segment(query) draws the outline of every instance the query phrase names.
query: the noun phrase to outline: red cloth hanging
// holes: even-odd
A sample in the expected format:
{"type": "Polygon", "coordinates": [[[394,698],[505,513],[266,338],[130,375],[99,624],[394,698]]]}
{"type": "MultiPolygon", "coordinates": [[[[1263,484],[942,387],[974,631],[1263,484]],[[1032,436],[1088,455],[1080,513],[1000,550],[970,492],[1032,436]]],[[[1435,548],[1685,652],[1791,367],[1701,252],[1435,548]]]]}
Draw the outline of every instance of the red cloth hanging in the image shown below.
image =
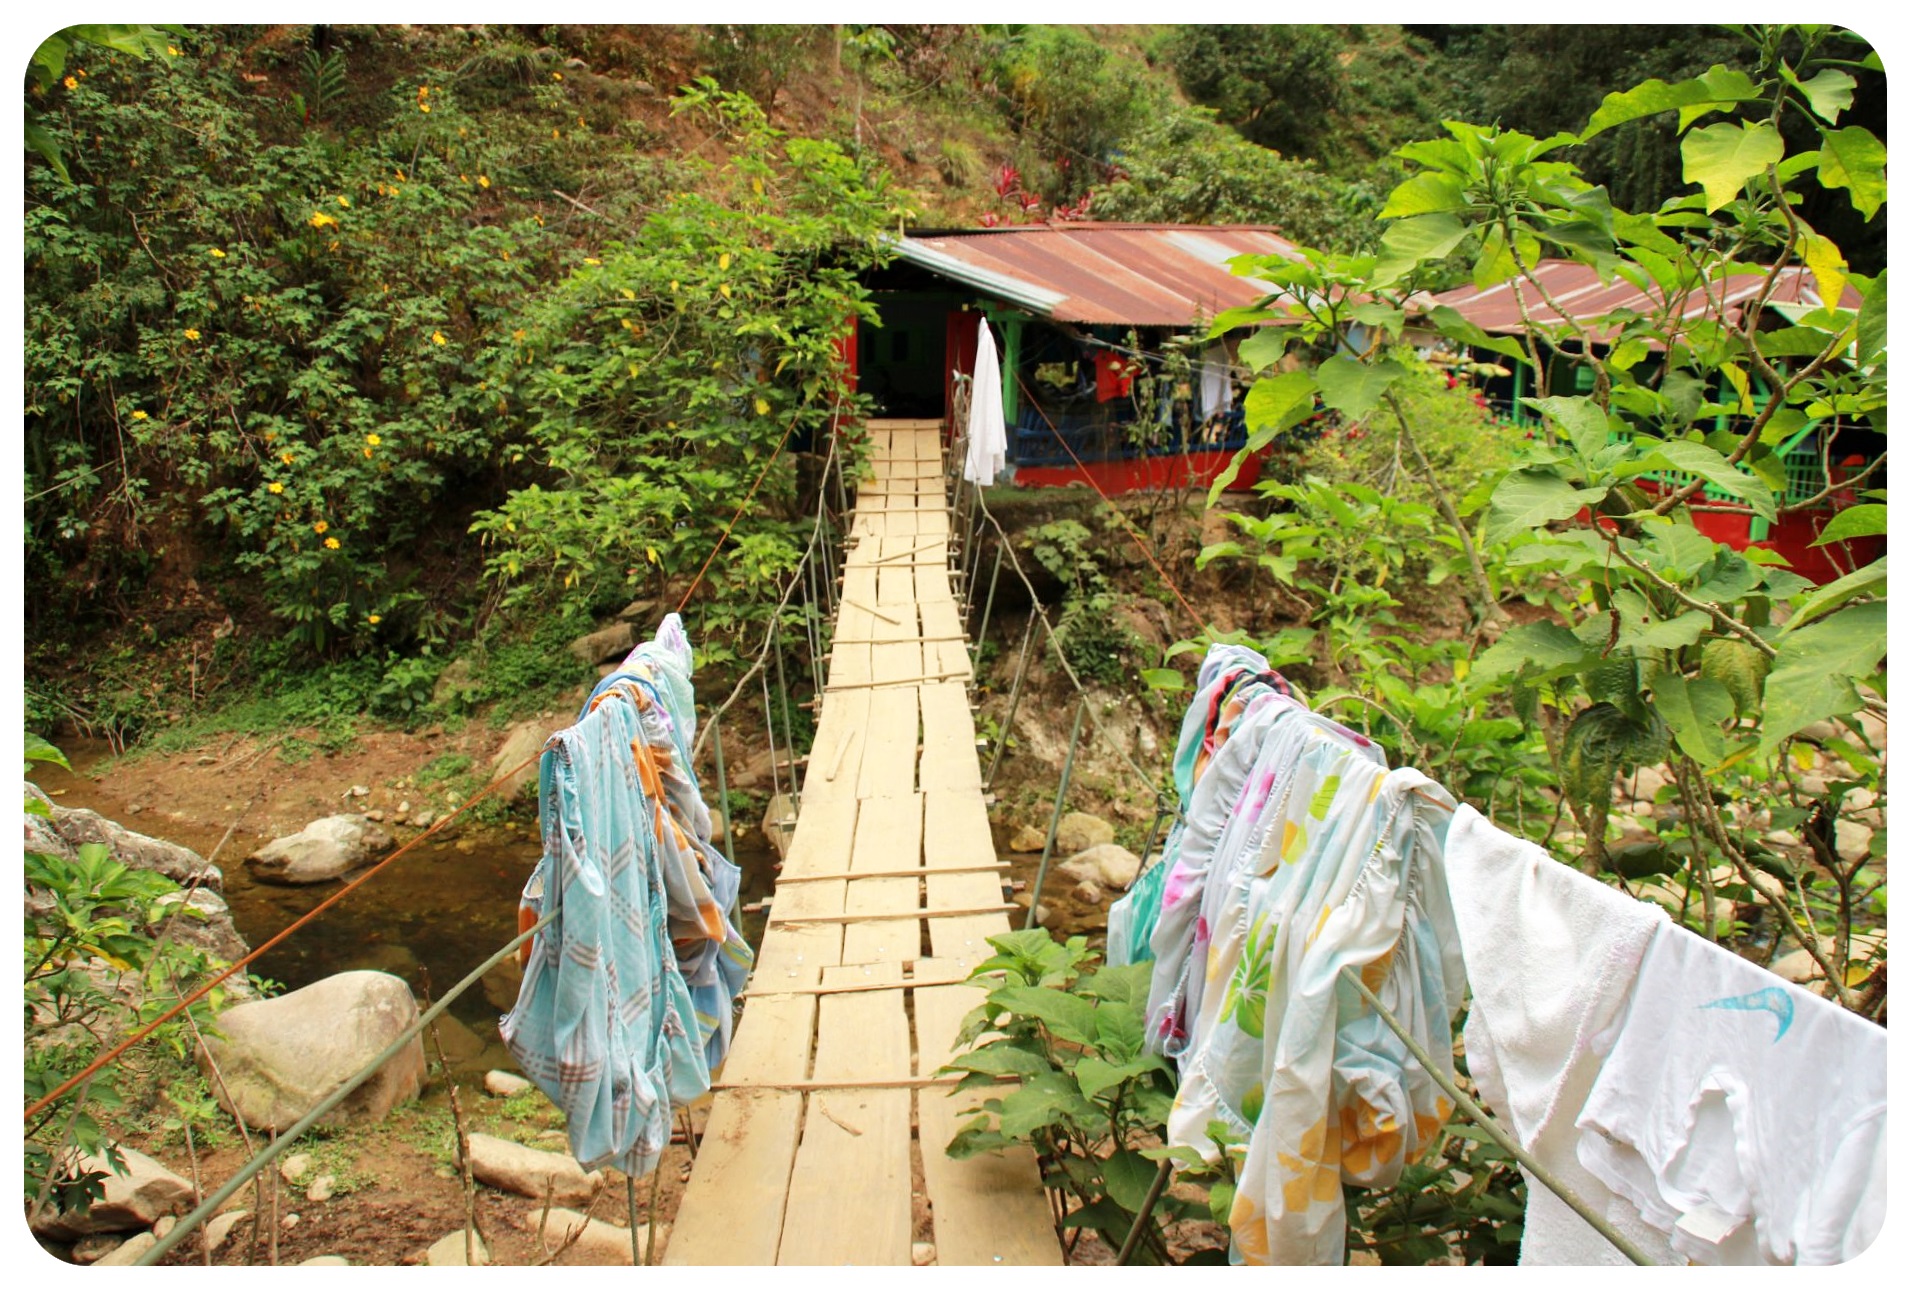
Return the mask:
{"type": "Polygon", "coordinates": [[[1111,350],[1097,349],[1094,353],[1096,381],[1096,397],[1098,402],[1106,402],[1130,395],[1134,370],[1125,357],[1111,350]]]}

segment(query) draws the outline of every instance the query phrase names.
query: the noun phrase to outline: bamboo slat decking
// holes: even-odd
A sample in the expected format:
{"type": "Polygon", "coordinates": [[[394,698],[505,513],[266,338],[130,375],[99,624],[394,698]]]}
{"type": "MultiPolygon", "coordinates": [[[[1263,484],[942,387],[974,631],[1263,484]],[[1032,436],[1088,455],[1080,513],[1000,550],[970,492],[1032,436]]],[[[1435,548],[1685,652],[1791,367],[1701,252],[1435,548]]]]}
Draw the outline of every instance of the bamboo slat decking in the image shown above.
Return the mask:
{"type": "Polygon", "coordinates": [[[932,1076],[948,1058],[961,1018],[982,996],[964,977],[992,952],[985,939],[1009,930],[983,796],[966,685],[970,672],[963,622],[949,580],[949,523],[938,422],[870,422],[873,476],[859,488],[824,699],[803,785],[800,811],[730,1055],[719,1072],[697,1160],[668,1242],[666,1264],[910,1264],[914,1192],[919,1185],[931,1211],[937,1263],[1060,1265],[1061,1255],[1035,1162],[1028,1152],[951,1161],[943,1150],[981,1091],[955,1096],[932,1076]]]}

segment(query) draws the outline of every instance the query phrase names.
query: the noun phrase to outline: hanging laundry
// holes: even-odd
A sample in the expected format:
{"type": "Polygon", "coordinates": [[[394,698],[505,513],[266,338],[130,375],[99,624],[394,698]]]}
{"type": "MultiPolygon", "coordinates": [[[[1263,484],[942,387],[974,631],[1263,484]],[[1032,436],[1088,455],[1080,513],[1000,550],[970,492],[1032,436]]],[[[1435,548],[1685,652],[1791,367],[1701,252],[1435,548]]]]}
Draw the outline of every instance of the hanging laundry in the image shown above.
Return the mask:
{"type": "Polygon", "coordinates": [[[501,1036],[526,1073],[565,1111],[574,1155],[588,1168],[611,1162],[635,1175],[651,1169],[669,1138],[671,1110],[708,1092],[711,1070],[728,1051],[734,1000],[748,974],[752,952],[723,912],[735,903],[741,872],[709,844],[710,819],[690,767],[695,729],[692,653],[679,616],[671,614],[652,641],[642,644],[592,691],[576,724],[550,738],[540,765],[540,822],[545,851],[525,888],[520,921],[527,926],[548,910],[557,916],[532,943],[517,1004],[500,1023],[501,1036]]]}
{"type": "Polygon", "coordinates": [[[1316,752],[1312,775],[1304,753],[1274,847],[1246,886],[1243,949],[1226,983],[1234,1004],[1224,1003],[1170,1120],[1170,1143],[1191,1142],[1205,1079],[1215,1077],[1212,1107],[1251,1125],[1230,1217],[1231,1263],[1340,1264],[1345,1250],[1343,1183],[1386,1188],[1433,1146],[1453,1108],[1434,1080],[1340,972],[1351,967],[1451,1078],[1450,1022],[1465,988],[1440,856],[1452,798],[1416,770],[1385,771],[1364,758],[1341,751],[1336,764],[1316,752]],[[1256,1055],[1259,1077],[1229,1105],[1256,1055]]]}
{"type": "Polygon", "coordinates": [[[680,969],[691,992],[710,1067],[715,1070],[726,1054],[734,1026],[733,999],[742,991],[755,956],[726,913],[735,907],[741,883],[741,870],[710,843],[712,819],[691,768],[696,726],[692,672],[694,655],[678,614],[668,614],[653,640],[639,644],[616,669],[597,684],[583,707],[586,715],[609,695],[620,693],[638,708],[645,739],[633,751],[640,780],[653,807],[654,842],[669,904],[671,941],[680,969]]]}
{"type": "Polygon", "coordinates": [[[1108,349],[1096,349],[1093,354],[1095,377],[1095,397],[1098,402],[1107,402],[1129,396],[1137,363],[1125,355],[1108,349]]]}
{"type": "Polygon", "coordinates": [[[963,470],[963,479],[986,487],[995,483],[997,473],[1005,468],[1007,444],[1003,403],[1002,375],[995,345],[986,320],[979,318],[976,354],[966,434],[967,447],[963,470]]]}
{"type": "Polygon", "coordinates": [[[1636,1204],[1679,1253],[1697,1263],[1834,1264],[1861,1254],[1882,1230],[1886,1205],[1886,1033],[1884,1029],[1766,971],[1679,926],[1661,926],[1645,951],[1628,1007],[1612,1026],[1611,1048],[1580,1116],[1579,1159],[1586,1169],[1636,1204]]]}
{"type": "Polygon", "coordinates": [[[1200,371],[1198,419],[1206,421],[1226,413],[1232,408],[1233,396],[1230,368],[1230,357],[1225,342],[1217,341],[1205,349],[1200,371]]]}
{"type": "MultiPolygon", "coordinates": [[[[1535,844],[1502,831],[1469,805],[1458,808],[1446,838],[1447,874],[1472,1002],[1464,1032],[1468,1068],[1482,1098],[1521,1146],[1655,1262],[1680,1263],[1661,1233],[1644,1221],[1638,1209],[1580,1165],[1577,1152],[1582,1133],[1575,1123],[1606,1057],[1596,1039],[1623,1009],[1649,942],[1668,919],[1658,905],[1634,899],[1555,860],[1535,844]]],[[[1527,1206],[1519,1261],[1536,1265],[1629,1265],[1626,1257],[1535,1177],[1526,1172],[1527,1206]]]]}

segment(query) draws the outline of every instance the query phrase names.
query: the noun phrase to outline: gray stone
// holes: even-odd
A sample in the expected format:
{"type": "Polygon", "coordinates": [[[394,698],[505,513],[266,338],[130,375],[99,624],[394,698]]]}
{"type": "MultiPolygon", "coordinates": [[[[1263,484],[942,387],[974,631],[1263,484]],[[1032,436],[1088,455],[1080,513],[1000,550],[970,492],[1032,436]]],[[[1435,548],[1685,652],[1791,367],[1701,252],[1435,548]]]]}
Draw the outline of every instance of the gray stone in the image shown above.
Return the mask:
{"type": "Polygon", "coordinates": [[[296,1266],[351,1266],[349,1260],[342,1256],[336,1255],[321,1255],[304,1260],[296,1266]]]}
{"type": "Polygon", "coordinates": [[[1836,823],[1835,834],[1836,851],[1844,860],[1855,860],[1868,856],[1873,837],[1873,829],[1854,821],[1841,819],[1836,823]]]}
{"type": "Polygon", "coordinates": [[[1024,825],[1019,827],[1009,841],[1009,848],[1011,852],[1023,854],[1041,852],[1046,841],[1046,834],[1031,825],[1024,825]]]}
{"type": "Polygon", "coordinates": [[[518,768],[512,776],[496,790],[496,796],[506,802],[514,800],[529,786],[535,793],[538,776],[538,756],[553,728],[545,718],[531,718],[511,726],[492,762],[490,778],[494,780],[513,768],[518,768]],[[529,764],[520,766],[529,759],[529,764]]]}
{"type": "Polygon", "coordinates": [[[420,829],[428,829],[436,820],[436,814],[429,810],[421,810],[412,814],[410,818],[411,826],[420,829]]]}
{"type": "Polygon", "coordinates": [[[566,649],[586,665],[625,657],[636,645],[636,634],[630,623],[619,621],[574,640],[566,649]]]}
{"type": "Polygon", "coordinates": [[[493,1070],[486,1073],[484,1080],[484,1089],[492,1095],[503,1098],[507,1098],[526,1091],[536,1086],[531,1081],[516,1074],[500,1070],[493,1070]]]}
{"type": "Polygon", "coordinates": [[[1063,816],[1057,831],[1055,847],[1058,855],[1073,856],[1101,845],[1113,842],[1115,834],[1114,827],[1106,821],[1085,812],[1071,812],[1063,816]]]}
{"type": "Polygon", "coordinates": [[[124,1238],[117,1234],[100,1233],[86,1236],[77,1241],[69,1252],[69,1256],[75,1264],[86,1265],[95,1263],[119,1248],[124,1242],[124,1238]]]}
{"type": "Polygon", "coordinates": [[[139,1257],[158,1243],[158,1238],[150,1232],[140,1232],[119,1246],[110,1253],[96,1260],[93,1266],[133,1266],[139,1257]]]}
{"type": "Polygon", "coordinates": [[[371,791],[368,786],[360,785],[354,785],[349,788],[348,793],[351,798],[364,798],[369,796],[371,791]]]}
{"type": "Polygon", "coordinates": [[[654,617],[658,602],[654,599],[639,598],[634,600],[624,607],[615,617],[629,623],[647,623],[654,617]]]}
{"type": "Polygon", "coordinates": [[[501,1012],[507,1012],[516,1004],[524,975],[515,954],[485,974],[480,983],[481,988],[488,1003],[501,1012]]]}
{"type": "Polygon", "coordinates": [[[300,885],[331,881],[376,859],[393,844],[389,834],[360,814],[339,814],[313,821],[299,832],[268,843],[247,857],[244,863],[258,881],[275,884],[300,885]]]}
{"type": "Polygon", "coordinates": [[[1798,984],[1806,984],[1824,975],[1807,950],[1798,948],[1776,958],[1770,966],[1770,971],[1785,980],[1798,984]]]}
{"type": "Polygon", "coordinates": [[[382,824],[385,820],[385,814],[382,810],[374,809],[364,812],[364,818],[369,821],[382,824]]]}
{"type": "Polygon", "coordinates": [[[214,1253],[222,1246],[235,1227],[251,1218],[251,1210],[239,1209],[219,1214],[208,1220],[203,1229],[208,1248],[214,1253]]]}
{"type": "MultiPolygon", "coordinates": [[[[548,1251],[555,1251],[576,1233],[576,1240],[552,1261],[557,1265],[628,1265],[632,1263],[632,1230],[599,1219],[591,1218],[571,1209],[553,1206],[540,1229],[539,1222],[543,1212],[541,1203],[527,1208],[520,1220],[523,1228],[548,1251]]],[[[639,1225],[635,1234],[638,1251],[648,1248],[648,1225],[639,1225]]],[[[668,1236],[669,1225],[659,1225],[658,1236],[660,1241],[668,1236]]]]}
{"type": "Polygon", "coordinates": [[[1099,906],[1103,897],[1103,891],[1093,881],[1082,881],[1077,884],[1072,893],[1076,899],[1086,904],[1099,906]]]}
{"type": "Polygon", "coordinates": [[[911,1252],[911,1258],[913,1266],[928,1266],[936,1263],[936,1248],[934,1244],[926,1242],[913,1242],[911,1252]]]}
{"type": "Polygon", "coordinates": [[[1670,782],[1669,778],[1662,769],[1656,766],[1640,766],[1634,775],[1632,793],[1635,798],[1651,801],[1657,797],[1658,792],[1670,782]]]}
{"type": "Polygon", "coordinates": [[[287,1183],[298,1184],[312,1167],[313,1159],[309,1153],[298,1152],[287,1155],[281,1159],[279,1171],[282,1178],[287,1183]]]}
{"type": "Polygon", "coordinates": [[[1109,889],[1125,889],[1132,884],[1140,869],[1140,859],[1131,852],[1117,844],[1110,842],[1092,847],[1072,856],[1058,867],[1059,873],[1109,889]]]}
{"type": "MultiPolygon", "coordinates": [[[[354,971],[337,974],[286,995],[232,1007],[219,1017],[220,1036],[206,1034],[200,1056],[202,1067],[216,1064],[223,1079],[213,1082],[227,1108],[255,1128],[287,1128],[317,1106],[417,1019],[418,1009],[410,990],[401,979],[379,972],[354,971]]],[[[325,1117],[324,1124],[381,1121],[395,1106],[418,1096],[426,1072],[422,1043],[416,1036],[325,1117]]]]}
{"type": "Polygon", "coordinates": [[[184,886],[191,882],[196,874],[203,874],[199,886],[216,891],[223,891],[223,876],[218,867],[207,863],[195,852],[188,848],[131,831],[91,810],[53,807],[53,827],[74,851],[90,842],[106,846],[112,857],[129,868],[158,872],[184,886]]]}
{"type": "Polygon", "coordinates": [[[37,1233],[59,1241],[96,1233],[147,1229],[163,1215],[190,1201],[193,1192],[189,1183],[153,1158],[131,1148],[121,1146],[126,1173],[115,1173],[104,1157],[88,1154],[80,1158],[86,1170],[104,1172],[103,1194],[85,1213],[43,1213],[32,1229],[37,1233]]]}
{"type": "Polygon", "coordinates": [[[293,1212],[284,1215],[280,1222],[281,1230],[289,1231],[296,1227],[301,1220],[300,1214],[293,1212]]]}
{"type": "MultiPolygon", "coordinates": [[[[237,931],[228,905],[221,895],[202,886],[187,895],[184,891],[163,895],[154,903],[169,914],[160,922],[171,927],[170,936],[172,941],[199,949],[227,963],[243,958],[249,951],[248,945],[237,931]],[[172,907],[184,904],[185,910],[175,917],[170,912],[172,907]]],[[[243,973],[228,977],[224,987],[229,991],[244,987],[243,973]]]]}
{"type": "Polygon", "coordinates": [[[472,1173],[477,1180],[496,1188],[539,1200],[544,1197],[548,1182],[552,1187],[552,1201],[559,1204],[586,1204],[603,1182],[602,1171],[585,1172],[569,1153],[546,1152],[482,1133],[469,1134],[472,1173]]]}
{"type": "Polygon", "coordinates": [[[333,1197],[337,1179],[333,1174],[328,1173],[320,1175],[306,1192],[305,1197],[308,1202],[321,1203],[333,1197]]]}
{"type": "Polygon", "coordinates": [[[176,1216],[168,1214],[160,1217],[154,1224],[152,1230],[155,1236],[164,1239],[178,1223],[176,1216]]]}
{"type": "Polygon", "coordinates": [[[472,1254],[472,1265],[485,1266],[489,1264],[489,1253],[482,1239],[474,1232],[469,1234],[461,1229],[443,1237],[430,1247],[422,1261],[428,1266],[467,1266],[467,1242],[472,1254]]]}

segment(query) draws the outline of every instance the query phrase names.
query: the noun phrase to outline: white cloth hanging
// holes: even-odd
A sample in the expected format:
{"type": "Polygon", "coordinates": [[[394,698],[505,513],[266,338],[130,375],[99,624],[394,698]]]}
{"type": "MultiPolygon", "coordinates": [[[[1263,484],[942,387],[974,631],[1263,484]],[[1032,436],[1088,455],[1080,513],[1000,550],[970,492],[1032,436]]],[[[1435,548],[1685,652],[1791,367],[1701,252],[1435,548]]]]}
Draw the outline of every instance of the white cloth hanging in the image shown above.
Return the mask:
{"type": "Polygon", "coordinates": [[[1228,412],[1232,405],[1232,387],[1230,377],[1230,358],[1225,343],[1217,341],[1204,351],[1199,387],[1200,397],[1199,417],[1203,420],[1228,412]]]}
{"type": "Polygon", "coordinates": [[[997,473],[1005,468],[1007,443],[1003,407],[1002,376],[995,346],[986,319],[979,318],[977,345],[966,434],[967,446],[962,478],[972,483],[988,486],[995,484],[997,473]]]}
{"type": "Polygon", "coordinates": [[[1634,1202],[1682,1256],[1703,1264],[1835,1264],[1866,1250],[1882,1228],[1885,1213],[1886,1031],[1684,929],[1669,924],[1659,929],[1644,955],[1628,1008],[1612,1027],[1611,1050],[1580,1116],[1579,1160],[1587,1169],[1634,1202]]]}
{"type": "MultiPolygon", "coordinates": [[[[1648,943],[1667,918],[1657,906],[1630,898],[1552,859],[1542,848],[1498,829],[1471,806],[1461,805],[1447,833],[1447,877],[1473,1002],[1463,1034],[1469,1070],[1484,1100],[1523,1147],[1656,1262],[1680,1263],[1662,1236],[1630,1205],[1580,1165],[1576,1154],[1581,1132],[1573,1123],[1600,1071],[1603,1054],[1595,1041],[1624,1006],[1648,943]]],[[[1626,1257],[1529,1172],[1521,1264],[1628,1265],[1626,1257]]]]}

